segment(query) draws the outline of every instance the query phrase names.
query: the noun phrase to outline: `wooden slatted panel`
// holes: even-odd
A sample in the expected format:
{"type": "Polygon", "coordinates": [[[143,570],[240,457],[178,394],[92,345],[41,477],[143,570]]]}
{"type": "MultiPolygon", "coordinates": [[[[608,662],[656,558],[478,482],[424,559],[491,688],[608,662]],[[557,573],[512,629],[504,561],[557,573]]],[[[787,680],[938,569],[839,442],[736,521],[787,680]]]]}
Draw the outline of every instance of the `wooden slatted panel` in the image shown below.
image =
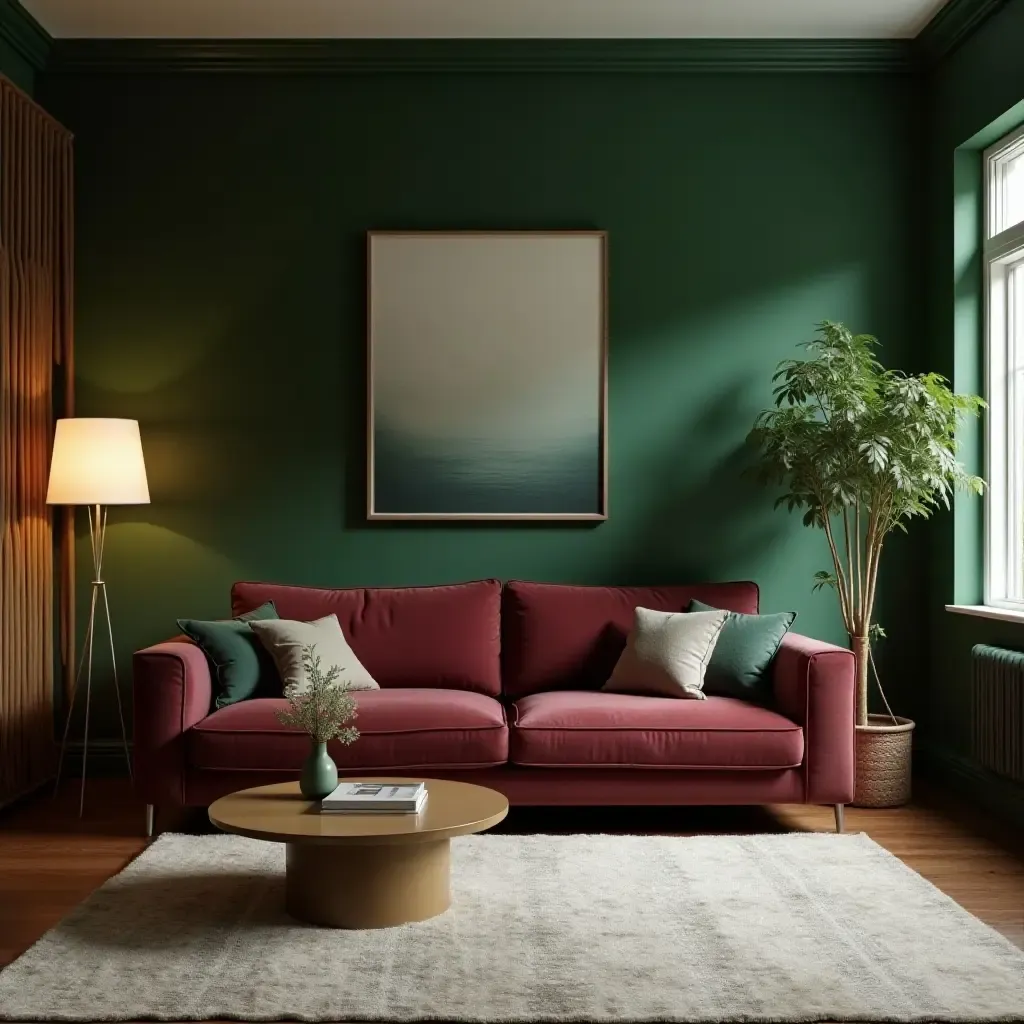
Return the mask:
{"type": "MultiPolygon", "coordinates": [[[[55,574],[53,516],[45,501],[54,416],[73,412],[72,365],[72,139],[68,132],[7,80],[0,76],[0,805],[40,785],[52,775],[55,748],[53,727],[55,574]],[[64,381],[59,409],[55,408],[55,385],[64,381]]],[[[73,662],[73,525],[70,515],[60,512],[61,644],[62,671],[73,662]]]]}
{"type": "Polygon", "coordinates": [[[986,645],[977,645],[972,648],[973,681],[972,736],[972,754],[981,765],[998,774],[1024,784],[1024,653],[986,645]]]}

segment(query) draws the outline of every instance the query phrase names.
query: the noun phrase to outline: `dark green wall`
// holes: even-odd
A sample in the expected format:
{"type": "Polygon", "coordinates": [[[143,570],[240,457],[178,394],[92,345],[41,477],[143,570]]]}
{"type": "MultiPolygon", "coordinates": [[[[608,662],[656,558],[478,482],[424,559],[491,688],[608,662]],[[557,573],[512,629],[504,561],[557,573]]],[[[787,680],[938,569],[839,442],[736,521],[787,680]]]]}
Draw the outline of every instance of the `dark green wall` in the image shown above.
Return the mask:
{"type": "MultiPolygon", "coordinates": [[[[173,634],[175,616],[224,616],[233,579],[250,578],[339,585],[418,584],[494,576],[591,583],[753,578],[761,584],[765,609],[798,609],[801,632],[843,640],[833,596],[810,594],[811,574],[828,564],[824,542],[741,477],[744,438],[756,412],[769,401],[771,371],[822,318],[841,319],[884,338],[887,361],[914,366],[920,295],[912,252],[920,115],[915,79],[895,74],[433,74],[316,75],[78,74],[54,78],[46,87],[47,106],[76,133],[78,232],[77,351],[79,414],[139,417],[150,471],[153,505],[113,512],[106,559],[118,644],[126,652],[173,634]],[[600,526],[369,525],[364,520],[364,232],[370,228],[604,228],[610,235],[610,521],[600,526]]],[[[883,620],[911,651],[920,645],[912,548],[895,541],[883,577],[883,620]]],[[[901,707],[914,711],[913,692],[896,681],[901,707]]]]}
{"type": "MultiPolygon", "coordinates": [[[[981,149],[1024,119],[1024,108],[1011,112],[1024,98],[1024,0],[1012,0],[938,66],[928,81],[930,112],[929,268],[928,317],[934,368],[954,378],[958,390],[982,390],[981,304],[983,267],[980,257],[981,149]]],[[[946,613],[944,604],[982,602],[982,502],[966,499],[958,502],[955,519],[943,518],[930,525],[931,571],[929,588],[930,658],[927,684],[922,688],[928,695],[924,734],[935,767],[966,789],[1024,818],[1024,796],[979,773],[969,758],[970,698],[970,650],[975,643],[990,643],[1024,649],[1024,627],[946,613]]],[[[968,431],[965,456],[975,471],[983,471],[981,428],[968,431]]]]}
{"type": "Polygon", "coordinates": [[[38,70],[42,68],[48,59],[52,43],[51,38],[17,0],[0,0],[0,72],[28,94],[34,95],[38,70]]]}
{"type": "Polygon", "coordinates": [[[34,89],[34,69],[13,47],[4,40],[0,38],[0,72],[12,81],[21,89],[31,95],[34,89]]]}

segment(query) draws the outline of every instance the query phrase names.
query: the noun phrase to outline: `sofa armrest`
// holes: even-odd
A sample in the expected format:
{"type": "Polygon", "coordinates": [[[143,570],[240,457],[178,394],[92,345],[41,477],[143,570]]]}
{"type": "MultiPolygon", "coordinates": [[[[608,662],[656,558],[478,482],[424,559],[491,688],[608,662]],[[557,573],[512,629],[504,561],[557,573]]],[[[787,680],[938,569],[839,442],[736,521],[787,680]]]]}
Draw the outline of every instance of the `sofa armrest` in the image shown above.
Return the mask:
{"type": "Polygon", "coordinates": [[[172,804],[181,807],[185,802],[185,732],[210,713],[212,694],[211,675],[206,657],[196,645],[183,641],[169,641],[135,652],[133,662],[134,781],[138,795],[149,804],[172,804]]]}
{"type": "Polygon", "coordinates": [[[803,727],[805,748],[804,763],[805,801],[813,803],[846,803],[853,799],[855,767],[855,661],[852,651],[791,633],[784,638],[774,661],[773,680],[776,709],[803,727]]]}

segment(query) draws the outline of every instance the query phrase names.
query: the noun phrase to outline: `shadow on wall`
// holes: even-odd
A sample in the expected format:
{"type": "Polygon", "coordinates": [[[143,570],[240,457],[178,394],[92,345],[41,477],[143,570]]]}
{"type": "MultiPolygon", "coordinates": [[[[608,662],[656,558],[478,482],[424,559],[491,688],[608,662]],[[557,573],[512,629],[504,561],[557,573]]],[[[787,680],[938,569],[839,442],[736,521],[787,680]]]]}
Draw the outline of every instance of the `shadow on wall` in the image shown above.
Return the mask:
{"type": "MultiPolygon", "coordinates": [[[[649,582],[720,578],[723,565],[749,575],[760,554],[792,529],[789,518],[772,510],[773,496],[746,474],[755,456],[743,440],[737,442],[737,423],[753,422],[752,381],[735,381],[697,409],[685,406],[661,427],[653,443],[612,446],[612,521],[593,524],[550,522],[512,524],[486,521],[368,522],[365,517],[365,424],[357,413],[331,431],[324,422],[251,423],[205,416],[196,422],[144,421],[143,434],[153,502],[151,509],[114,511],[111,524],[144,523],[175,534],[244,572],[245,554],[266,553],[270,537],[294,528],[300,515],[310,531],[336,537],[416,532],[427,545],[431,536],[484,532],[537,536],[553,530],[566,537],[603,531],[603,554],[595,573],[606,580],[649,582]]],[[[89,404],[122,410],[123,395],[90,393],[89,404]]],[[[133,396],[133,407],[146,406],[146,397],[133,396]]]]}
{"type": "Polygon", "coordinates": [[[787,517],[773,513],[773,495],[756,482],[748,471],[755,465],[755,452],[746,441],[734,442],[737,419],[748,415],[750,388],[737,381],[697,411],[688,410],[679,427],[645,468],[645,476],[661,482],[650,493],[644,508],[637,509],[631,527],[630,547],[620,552],[617,578],[656,583],[721,580],[729,575],[749,577],[766,550],[793,528],[787,517]],[[723,449],[721,438],[729,439],[723,449]]]}

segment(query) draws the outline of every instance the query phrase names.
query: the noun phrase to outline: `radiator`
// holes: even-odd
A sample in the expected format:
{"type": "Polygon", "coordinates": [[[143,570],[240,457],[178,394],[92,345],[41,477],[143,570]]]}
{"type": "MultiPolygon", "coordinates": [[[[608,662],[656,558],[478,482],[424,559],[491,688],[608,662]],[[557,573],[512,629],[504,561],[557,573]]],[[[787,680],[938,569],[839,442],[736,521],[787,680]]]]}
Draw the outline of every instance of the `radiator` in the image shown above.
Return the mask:
{"type": "Polygon", "coordinates": [[[976,761],[993,772],[1024,784],[1024,653],[986,645],[977,645],[972,648],[973,684],[972,731],[972,753],[976,761]]]}

